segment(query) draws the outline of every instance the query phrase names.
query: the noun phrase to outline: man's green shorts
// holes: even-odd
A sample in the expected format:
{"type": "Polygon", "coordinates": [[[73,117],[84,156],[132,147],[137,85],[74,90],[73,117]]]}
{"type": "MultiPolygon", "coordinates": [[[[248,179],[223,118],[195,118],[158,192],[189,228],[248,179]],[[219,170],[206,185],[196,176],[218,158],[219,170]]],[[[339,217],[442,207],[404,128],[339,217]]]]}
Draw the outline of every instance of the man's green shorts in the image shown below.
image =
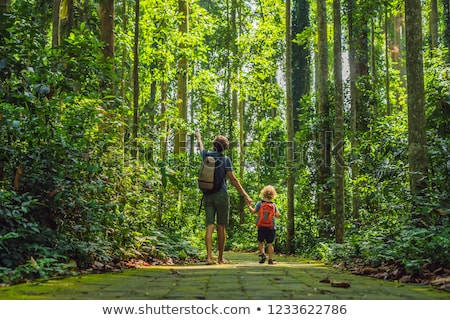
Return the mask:
{"type": "Polygon", "coordinates": [[[205,195],[204,200],[204,205],[206,216],[206,225],[209,225],[217,223],[218,224],[228,226],[229,206],[229,196],[227,190],[220,190],[220,191],[210,195],[205,195]]]}

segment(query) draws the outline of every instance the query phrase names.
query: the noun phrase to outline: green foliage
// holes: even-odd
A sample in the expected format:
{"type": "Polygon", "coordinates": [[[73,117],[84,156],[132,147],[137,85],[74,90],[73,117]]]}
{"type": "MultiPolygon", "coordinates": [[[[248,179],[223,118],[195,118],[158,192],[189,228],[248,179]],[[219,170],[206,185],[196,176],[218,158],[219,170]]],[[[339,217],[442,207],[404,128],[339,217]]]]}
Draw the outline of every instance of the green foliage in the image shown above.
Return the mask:
{"type": "Polygon", "coordinates": [[[33,207],[38,206],[38,201],[28,194],[19,195],[14,192],[2,192],[0,195],[0,200],[2,204],[0,211],[0,219],[1,223],[0,234],[0,261],[1,265],[8,267],[15,267],[23,258],[25,250],[33,252],[36,250],[45,250],[45,248],[40,248],[38,244],[44,242],[45,244],[45,236],[40,235],[41,231],[32,211],[33,207]],[[24,241],[28,246],[23,245],[24,241]]]}
{"type": "Polygon", "coordinates": [[[429,166],[431,174],[431,181],[433,189],[440,195],[439,204],[443,209],[448,210],[448,205],[450,198],[450,164],[448,156],[450,148],[450,140],[449,136],[450,130],[450,90],[448,89],[450,85],[450,80],[448,76],[450,66],[441,64],[449,49],[441,50],[436,49],[432,51],[432,55],[425,60],[427,71],[425,75],[425,88],[427,96],[427,136],[428,142],[429,166]]]}
{"type": "Polygon", "coordinates": [[[425,270],[432,271],[440,267],[448,268],[450,265],[450,260],[447,253],[450,245],[450,231],[447,218],[446,225],[437,226],[430,228],[419,228],[406,224],[406,219],[386,229],[381,229],[374,227],[363,231],[353,232],[351,236],[344,244],[320,243],[317,247],[317,253],[319,258],[330,264],[344,261],[348,267],[354,266],[375,267],[390,265],[394,265],[402,267],[406,273],[413,275],[417,275],[425,270]]]}
{"type": "MultiPolygon", "coordinates": [[[[204,247],[204,218],[199,209],[201,195],[195,183],[198,167],[194,144],[188,144],[187,153],[175,156],[171,153],[173,137],[181,127],[189,132],[195,127],[201,128],[206,143],[217,134],[228,135],[234,148],[228,151],[238,176],[240,168],[235,147],[239,136],[233,92],[239,92],[238,101],[244,112],[245,165],[242,184],[256,201],[263,185],[274,184],[279,195],[276,201],[282,215],[277,222],[276,251],[285,252],[287,233],[286,163],[285,94],[279,74],[284,60],[284,3],[279,1],[263,0],[256,6],[243,4],[239,9],[221,1],[194,1],[191,5],[190,33],[182,38],[177,30],[178,16],[176,1],[141,1],[140,51],[139,55],[138,140],[131,137],[134,103],[131,79],[133,36],[133,6],[126,6],[130,12],[116,15],[116,59],[110,62],[103,57],[96,12],[82,12],[78,6],[75,13],[88,17],[86,22],[78,22],[58,48],[50,48],[51,17],[48,3],[40,1],[13,1],[9,15],[1,15],[0,58],[0,282],[12,282],[74,272],[73,260],[78,268],[90,268],[95,262],[116,263],[124,259],[186,260],[200,256],[199,249],[204,247]],[[186,56],[189,61],[189,121],[181,120],[177,108],[178,58],[186,56]]],[[[318,156],[320,148],[315,141],[322,119],[317,118],[314,95],[302,97],[295,142],[295,185],[294,245],[297,254],[318,257],[330,262],[344,261],[375,266],[396,262],[411,274],[420,273],[423,265],[448,267],[449,231],[448,225],[450,172],[448,159],[450,87],[447,66],[443,65],[445,50],[436,49],[426,60],[426,78],[430,190],[419,198],[411,199],[408,192],[407,121],[403,82],[399,70],[390,70],[390,97],[385,97],[383,71],[358,81],[362,95],[370,105],[363,116],[364,132],[346,132],[346,242],[341,245],[331,244],[334,233],[333,217],[318,218],[316,213],[318,156]],[[353,219],[351,198],[355,185],[359,188],[360,216],[353,219]],[[350,179],[350,167],[356,163],[359,168],[357,180],[350,179]],[[385,100],[392,102],[392,115],[387,116],[385,100]],[[358,148],[350,148],[352,139],[358,139],[358,148]]],[[[240,195],[229,185],[231,200],[231,224],[228,230],[227,250],[257,250],[254,216],[241,211],[240,195]]],[[[378,72],[384,68],[382,24],[375,23],[374,65],[378,72]]],[[[297,43],[310,43],[314,37],[312,28],[295,37],[297,43]]],[[[364,3],[364,14],[377,12],[379,1],[364,3]]],[[[326,183],[334,186],[333,178],[326,183]]]]}

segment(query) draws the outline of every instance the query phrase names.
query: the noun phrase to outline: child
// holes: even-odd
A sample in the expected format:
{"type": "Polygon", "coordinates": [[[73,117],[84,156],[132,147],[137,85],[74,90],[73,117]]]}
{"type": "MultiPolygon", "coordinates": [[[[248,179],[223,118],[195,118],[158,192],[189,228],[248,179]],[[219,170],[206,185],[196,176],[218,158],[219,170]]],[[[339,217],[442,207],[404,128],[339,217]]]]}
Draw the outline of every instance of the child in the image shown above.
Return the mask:
{"type": "MultiPolygon", "coordinates": [[[[266,259],[264,241],[267,243],[268,259],[269,257],[268,264],[273,264],[273,254],[274,252],[273,243],[275,236],[275,232],[276,228],[273,222],[274,218],[281,216],[276,206],[273,202],[277,195],[275,188],[270,185],[266,185],[261,191],[261,196],[263,200],[258,202],[254,208],[248,203],[248,208],[250,212],[254,214],[259,213],[260,209],[264,202],[268,203],[273,205],[272,222],[271,226],[258,226],[258,246],[260,254],[260,259],[259,263],[264,263],[266,259]]],[[[258,221],[262,218],[258,215],[258,221]]],[[[257,222],[257,226],[261,224],[257,222]]]]}

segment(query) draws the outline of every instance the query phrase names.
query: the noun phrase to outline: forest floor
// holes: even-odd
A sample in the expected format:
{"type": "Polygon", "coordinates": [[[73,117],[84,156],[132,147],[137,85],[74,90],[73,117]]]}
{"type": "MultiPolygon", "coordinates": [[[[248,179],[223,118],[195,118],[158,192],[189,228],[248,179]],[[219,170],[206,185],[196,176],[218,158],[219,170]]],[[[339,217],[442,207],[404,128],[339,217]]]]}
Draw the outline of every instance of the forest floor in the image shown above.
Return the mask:
{"type": "Polygon", "coordinates": [[[226,258],[230,260],[230,264],[207,265],[203,262],[192,263],[183,265],[149,266],[130,269],[115,273],[89,274],[57,279],[49,279],[10,286],[0,287],[0,300],[35,300],[39,299],[50,300],[67,300],[71,299],[88,300],[159,300],[163,299],[172,300],[186,299],[229,300],[275,299],[280,300],[333,300],[337,299],[356,300],[450,300],[450,292],[443,291],[433,286],[388,281],[365,276],[355,275],[337,268],[330,267],[315,261],[291,257],[277,256],[275,265],[259,264],[257,253],[244,253],[226,252],[226,258]]]}

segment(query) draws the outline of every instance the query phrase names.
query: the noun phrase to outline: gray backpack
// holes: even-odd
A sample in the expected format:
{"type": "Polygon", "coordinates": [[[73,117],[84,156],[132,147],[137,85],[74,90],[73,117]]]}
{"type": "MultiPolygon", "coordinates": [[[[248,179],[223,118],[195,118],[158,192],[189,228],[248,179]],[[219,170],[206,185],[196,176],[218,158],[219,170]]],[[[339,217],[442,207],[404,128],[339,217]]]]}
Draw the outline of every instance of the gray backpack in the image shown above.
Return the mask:
{"type": "Polygon", "coordinates": [[[218,157],[214,157],[210,154],[207,153],[204,160],[202,161],[198,177],[198,185],[203,194],[212,194],[217,192],[221,189],[226,174],[225,165],[225,158],[222,154],[218,157]]]}

